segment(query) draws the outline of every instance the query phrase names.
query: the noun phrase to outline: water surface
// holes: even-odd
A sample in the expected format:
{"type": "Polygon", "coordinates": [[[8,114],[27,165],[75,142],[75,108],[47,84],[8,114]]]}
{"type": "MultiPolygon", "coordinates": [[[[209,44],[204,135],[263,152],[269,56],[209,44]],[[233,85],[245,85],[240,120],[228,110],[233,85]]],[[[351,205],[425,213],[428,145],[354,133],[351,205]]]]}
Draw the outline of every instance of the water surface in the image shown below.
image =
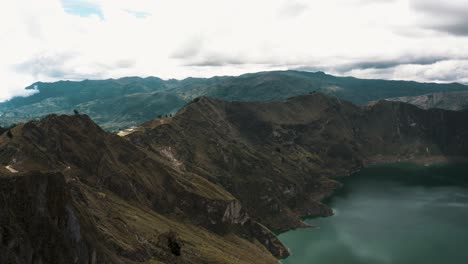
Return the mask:
{"type": "Polygon", "coordinates": [[[291,256],[281,262],[285,264],[343,264],[347,263],[352,264],[413,264],[417,263],[432,264],[468,263],[468,165],[443,165],[425,166],[405,164],[394,164],[368,168],[349,178],[344,181],[345,187],[326,202],[333,208],[335,215],[331,217],[305,220],[318,228],[293,230],[282,234],[279,237],[291,251],[291,256]]]}

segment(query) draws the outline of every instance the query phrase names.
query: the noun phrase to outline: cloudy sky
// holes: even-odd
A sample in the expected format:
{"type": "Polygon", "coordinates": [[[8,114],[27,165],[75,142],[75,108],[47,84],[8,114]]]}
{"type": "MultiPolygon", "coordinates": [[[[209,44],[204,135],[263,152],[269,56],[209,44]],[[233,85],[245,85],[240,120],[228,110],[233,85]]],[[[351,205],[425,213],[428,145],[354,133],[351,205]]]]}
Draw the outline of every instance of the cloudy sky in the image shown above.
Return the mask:
{"type": "Polygon", "coordinates": [[[234,75],[254,71],[284,69],[321,70],[332,74],[371,78],[400,79],[443,82],[468,82],[468,0],[214,0],[17,0],[3,2],[0,14],[0,101],[15,95],[24,95],[24,88],[36,81],[74,80],[112,78],[134,75],[168,78],[181,78],[192,76],[234,75]]]}

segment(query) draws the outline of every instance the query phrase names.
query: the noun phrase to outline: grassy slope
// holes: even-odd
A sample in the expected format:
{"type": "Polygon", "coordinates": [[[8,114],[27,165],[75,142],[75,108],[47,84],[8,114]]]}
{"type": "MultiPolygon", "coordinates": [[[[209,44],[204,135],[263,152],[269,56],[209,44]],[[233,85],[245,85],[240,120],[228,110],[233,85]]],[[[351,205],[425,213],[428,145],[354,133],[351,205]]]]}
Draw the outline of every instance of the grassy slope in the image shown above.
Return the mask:
{"type": "MultiPolygon", "coordinates": [[[[143,262],[148,263],[159,261],[167,263],[274,263],[275,259],[259,240],[266,237],[255,237],[251,232],[259,229],[250,229],[251,222],[239,224],[236,217],[247,220],[248,216],[240,209],[238,216],[224,217],[225,211],[234,204],[238,203],[232,195],[220,187],[193,173],[184,173],[170,162],[153,153],[148,154],[118,136],[104,132],[86,116],[49,116],[40,121],[30,122],[13,128],[11,138],[5,133],[0,136],[0,175],[5,175],[7,181],[13,180],[13,187],[1,191],[3,196],[9,196],[14,203],[6,206],[6,210],[16,216],[21,214],[21,206],[30,204],[30,210],[38,210],[44,205],[37,205],[35,201],[51,202],[46,207],[56,208],[44,217],[55,220],[43,223],[45,229],[55,229],[53,222],[68,222],[67,206],[73,206],[79,225],[71,230],[81,230],[82,246],[74,254],[84,261],[91,261],[92,252],[98,252],[98,262],[125,263],[143,262]],[[60,192],[51,191],[50,195],[54,199],[44,199],[34,184],[26,182],[27,189],[34,191],[25,195],[17,195],[15,188],[22,188],[22,179],[41,179],[37,174],[51,172],[58,173],[58,178],[64,178],[66,185],[59,180],[60,192]],[[182,249],[181,258],[171,254],[167,244],[167,234],[170,230],[177,235],[177,240],[182,249]],[[6,168],[7,164],[12,166],[20,173],[11,173],[6,168]],[[26,197],[34,197],[31,201],[26,197]]],[[[24,255],[34,254],[47,258],[46,252],[73,251],[75,247],[60,243],[49,246],[29,229],[30,223],[45,218],[34,213],[30,216],[11,221],[11,229],[15,231],[11,241],[24,241],[40,248],[24,248],[24,255]]],[[[69,228],[64,226],[55,237],[67,236],[69,228]]],[[[63,258],[73,258],[68,254],[63,253],[63,258]]],[[[5,221],[4,213],[0,218],[1,223],[5,221]]],[[[45,187],[52,181],[45,181],[45,187]]]]}

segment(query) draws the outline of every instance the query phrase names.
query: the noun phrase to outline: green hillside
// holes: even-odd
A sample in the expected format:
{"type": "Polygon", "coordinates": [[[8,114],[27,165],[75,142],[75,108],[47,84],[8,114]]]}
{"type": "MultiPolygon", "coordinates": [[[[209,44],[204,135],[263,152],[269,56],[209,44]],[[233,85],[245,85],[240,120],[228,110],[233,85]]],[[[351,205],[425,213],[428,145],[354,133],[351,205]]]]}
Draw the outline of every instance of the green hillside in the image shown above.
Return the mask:
{"type": "Polygon", "coordinates": [[[369,80],[346,77],[337,77],[320,72],[282,71],[249,73],[237,77],[227,76],[208,78],[189,78],[182,80],[164,80],[154,77],[143,78],[137,77],[127,77],[119,79],[97,80],[87,80],[78,82],[62,81],[51,83],[35,83],[25,89],[37,89],[38,92],[28,97],[17,97],[6,102],[0,103],[0,126],[8,126],[15,123],[20,123],[52,113],[71,113],[75,109],[92,117],[99,125],[108,130],[116,130],[133,126],[161,115],[165,115],[175,112],[188,102],[197,97],[208,96],[231,101],[261,101],[282,100],[293,96],[307,94],[313,91],[318,91],[362,105],[375,100],[386,98],[406,96],[415,96],[429,93],[459,91],[468,91],[468,86],[457,84],[444,84],[422,83],[403,81],[369,80]]]}

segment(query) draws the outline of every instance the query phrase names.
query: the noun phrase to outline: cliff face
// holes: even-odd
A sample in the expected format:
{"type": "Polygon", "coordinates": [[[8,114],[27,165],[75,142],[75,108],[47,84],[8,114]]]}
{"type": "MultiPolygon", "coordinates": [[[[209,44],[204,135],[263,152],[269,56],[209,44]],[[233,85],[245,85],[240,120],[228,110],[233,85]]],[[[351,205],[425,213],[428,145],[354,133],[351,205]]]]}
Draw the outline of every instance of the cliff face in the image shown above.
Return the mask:
{"type": "Polygon", "coordinates": [[[97,263],[96,252],[85,240],[82,235],[83,231],[72,203],[70,193],[66,190],[63,175],[56,173],[42,173],[36,172],[17,177],[10,177],[0,178],[0,192],[4,198],[0,201],[0,219],[1,223],[0,234],[0,263],[97,263]]]}
{"type": "Polygon", "coordinates": [[[65,116],[53,115],[9,129],[0,136],[0,252],[0,261],[20,263],[276,263],[274,256],[283,257],[289,254],[271,230],[279,231],[302,226],[301,215],[327,216],[333,212],[320,201],[340,185],[333,177],[351,173],[371,161],[421,158],[435,156],[468,156],[468,113],[437,110],[426,111],[410,105],[383,101],[368,107],[358,107],[348,102],[316,93],[279,102],[226,102],[204,97],[193,101],[174,116],[145,123],[124,137],[105,132],[85,115],[65,116]]]}
{"type": "Polygon", "coordinates": [[[382,101],[381,102],[365,110],[365,118],[362,122],[359,135],[361,141],[371,143],[364,146],[364,151],[369,158],[373,158],[377,155],[393,155],[405,159],[417,157],[435,156],[436,155],[449,157],[468,156],[468,137],[467,112],[448,111],[439,109],[422,110],[412,105],[401,103],[382,101]]]}

